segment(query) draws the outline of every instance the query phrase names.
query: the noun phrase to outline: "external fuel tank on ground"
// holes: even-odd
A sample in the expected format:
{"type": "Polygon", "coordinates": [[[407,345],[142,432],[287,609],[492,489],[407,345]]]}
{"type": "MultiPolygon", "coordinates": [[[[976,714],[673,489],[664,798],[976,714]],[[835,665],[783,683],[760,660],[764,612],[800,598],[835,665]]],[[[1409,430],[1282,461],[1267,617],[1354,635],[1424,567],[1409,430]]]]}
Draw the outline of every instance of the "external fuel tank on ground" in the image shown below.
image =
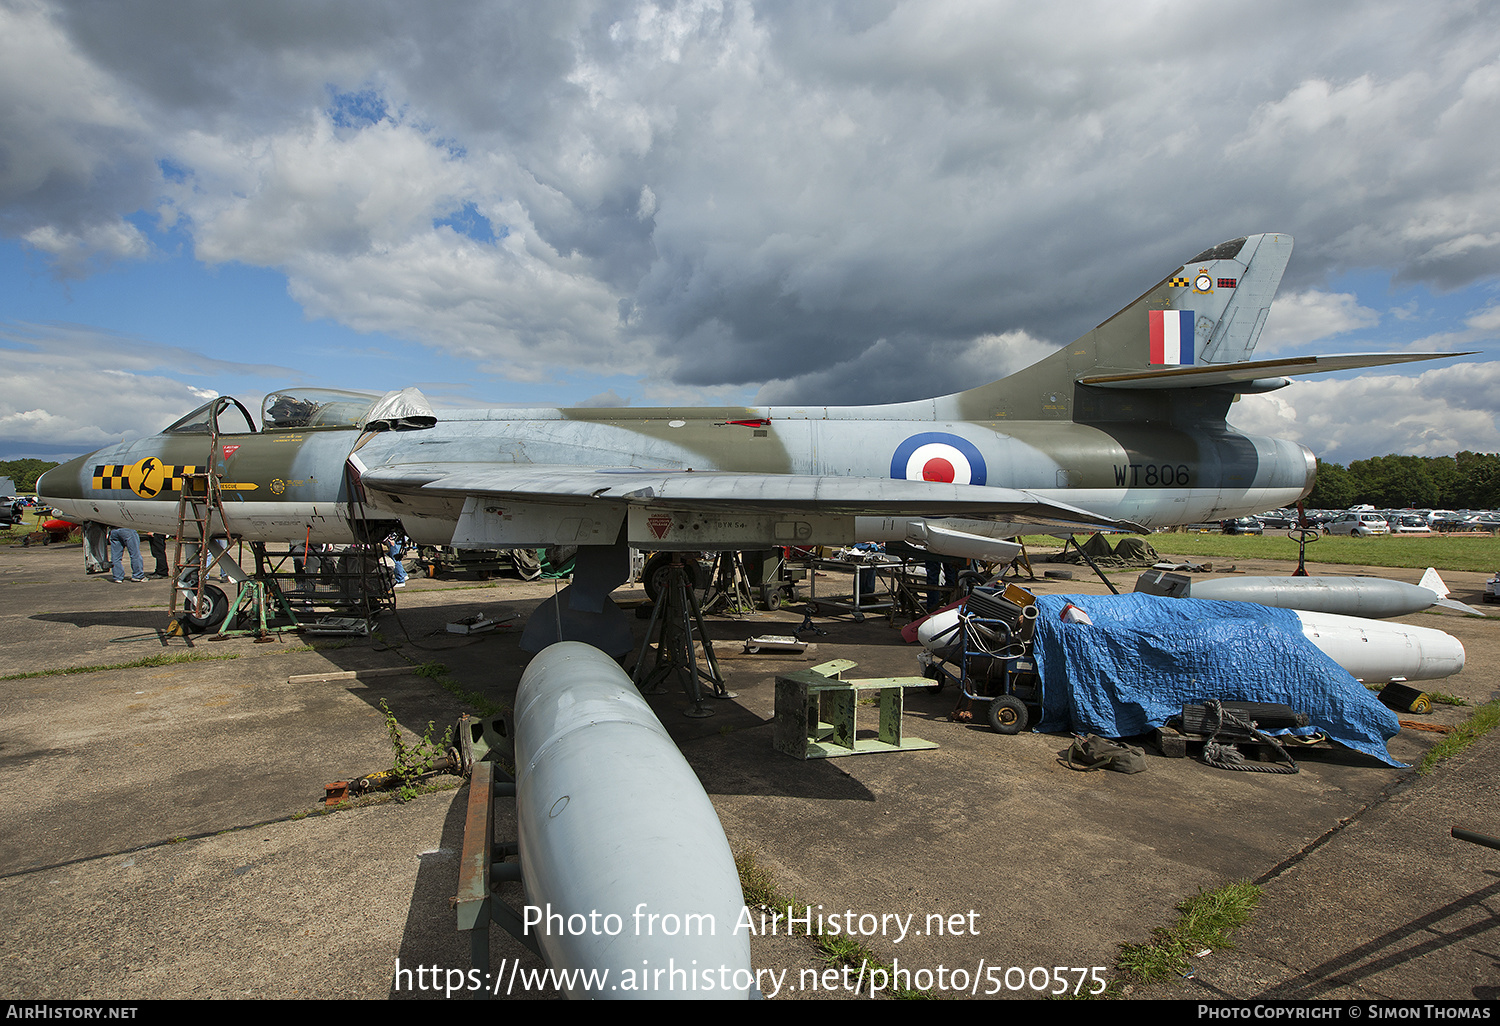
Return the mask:
{"type": "Polygon", "coordinates": [[[602,651],[575,641],[548,646],[531,661],[520,683],[514,711],[518,832],[527,919],[549,966],[556,970],[587,970],[602,986],[590,989],[579,975],[571,998],[741,998],[754,996],[748,929],[737,929],[745,909],[735,861],[716,813],[696,775],[622,668],[602,651]]]}

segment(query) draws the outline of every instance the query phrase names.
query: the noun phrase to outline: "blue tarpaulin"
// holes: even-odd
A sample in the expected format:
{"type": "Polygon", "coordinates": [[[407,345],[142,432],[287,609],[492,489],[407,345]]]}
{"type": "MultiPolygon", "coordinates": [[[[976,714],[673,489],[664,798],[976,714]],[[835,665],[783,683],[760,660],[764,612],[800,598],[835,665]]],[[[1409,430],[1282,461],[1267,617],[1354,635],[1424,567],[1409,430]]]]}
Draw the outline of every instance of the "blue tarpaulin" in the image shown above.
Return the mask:
{"type": "Polygon", "coordinates": [[[1127,737],[1144,734],[1180,713],[1184,703],[1200,704],[1209,699],[1279,703],[1308,714],[1312,725],[1340,743],[1394,766],[1403,766],[1389,757],[1385,741],[1400,730],[1397,718],[1372,693],[1304,637],[1294,612],[1250,603],[1169,598],[1140,594],[1039,596],[1034,651],[1043,697],[1043,717],[1036,730],[1127,737]],[[1069,602],[1088,613],[1093,625],[1062,622],[1061,613],[1069,602]]]}

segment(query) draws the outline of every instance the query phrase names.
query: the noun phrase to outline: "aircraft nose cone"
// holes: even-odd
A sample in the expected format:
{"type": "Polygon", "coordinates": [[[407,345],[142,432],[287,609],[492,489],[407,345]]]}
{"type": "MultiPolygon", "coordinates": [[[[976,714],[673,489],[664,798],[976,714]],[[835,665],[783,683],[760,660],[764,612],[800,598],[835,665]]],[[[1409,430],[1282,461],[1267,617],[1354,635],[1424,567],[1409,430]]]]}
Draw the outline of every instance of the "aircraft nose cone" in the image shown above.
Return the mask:
{"type": "Polygon", "coordinates": [[[86,454],[44,472],[38,479],[36,485],[36,494],[44,501],[82,498],[82,472],[91,456],[86,454]]]}

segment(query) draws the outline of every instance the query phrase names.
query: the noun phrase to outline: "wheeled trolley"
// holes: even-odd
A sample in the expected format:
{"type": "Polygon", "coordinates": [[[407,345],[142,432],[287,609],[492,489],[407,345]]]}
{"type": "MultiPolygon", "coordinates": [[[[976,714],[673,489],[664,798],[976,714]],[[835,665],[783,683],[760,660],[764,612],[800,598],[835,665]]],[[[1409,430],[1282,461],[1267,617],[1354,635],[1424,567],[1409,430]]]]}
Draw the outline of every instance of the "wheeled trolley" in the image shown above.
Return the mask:
{"type": "Polygon", "coordinates": [[[924,672],[940,688],[951,681],[957,685],[966,700],[986,706],[989,725],[999,734],[1014,735],[1026,729],[1033,720],[1032,708],[1041,706],[1041,687],[1031,649],[1032,630],[1037,611],[1031,594],[1012,585],[1004,588],[975,588],[968,596],[946,641],[941,634],[933,637],[924,672]]]}

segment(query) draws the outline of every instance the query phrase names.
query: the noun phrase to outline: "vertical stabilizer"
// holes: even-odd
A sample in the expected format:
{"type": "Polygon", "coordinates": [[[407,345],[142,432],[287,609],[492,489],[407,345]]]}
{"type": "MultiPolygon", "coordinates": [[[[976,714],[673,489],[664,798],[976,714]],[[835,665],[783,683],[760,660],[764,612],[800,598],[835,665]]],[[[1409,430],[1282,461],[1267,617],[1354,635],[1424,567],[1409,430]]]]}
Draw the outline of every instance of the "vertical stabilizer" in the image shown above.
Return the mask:
{"type": "MultiPolygon", "coordinates": [[[[1231,294],[1201,353],[1201,363],[1225,363],[1246,361],[1251,358],[1292,250],[1292,237],[1282,234],[1264,234],[1247,238],[1239,256],[1227,263],[1243,262],[1244,270],[1238,274],[1238,284],[1230,290],[1231,294]]],[[[1213,275],[1217,280],[1225,276],[1224,261],[1219,261],[1213,275]]],[[[1198,267],[1184,265],[1195,276],[1203,273],[1198,267]]]]}
{"type": "Polygon", "coordinates": [[[1261,234],[1225,242],[1197,255],[1070,348],[1093,343],[1094,370],[1206,365],[1240,362],[1250,359],[1292,250],[1292,238],[1283,234],[1261,234]]]}
{"type": "Polygon", "coordinates": [[[1428,567],[1419,583],[1420,586],[1431,591],[1440,598],[1446,598],[1450,595],[1450,591],[1434,567],[1428,567]]]}
{"type": "MultiPolygon", "coordinates": [[[[1005,379],[938,400],[937,410],[972,419],[1157,419],[1168,412],[1144,399],[1124,400],[1078,385],[1082,379],[1123,373],[1223,366],[1250,360],[1294,243],[1290,235],[1271,233],[1244,237],[1217,245],[1189,260],[1090,332],[1040,362],[1005,379]]],[[[1142,383],[1134,388],[1155,388],[1155,383],[1142,383]]]]}

